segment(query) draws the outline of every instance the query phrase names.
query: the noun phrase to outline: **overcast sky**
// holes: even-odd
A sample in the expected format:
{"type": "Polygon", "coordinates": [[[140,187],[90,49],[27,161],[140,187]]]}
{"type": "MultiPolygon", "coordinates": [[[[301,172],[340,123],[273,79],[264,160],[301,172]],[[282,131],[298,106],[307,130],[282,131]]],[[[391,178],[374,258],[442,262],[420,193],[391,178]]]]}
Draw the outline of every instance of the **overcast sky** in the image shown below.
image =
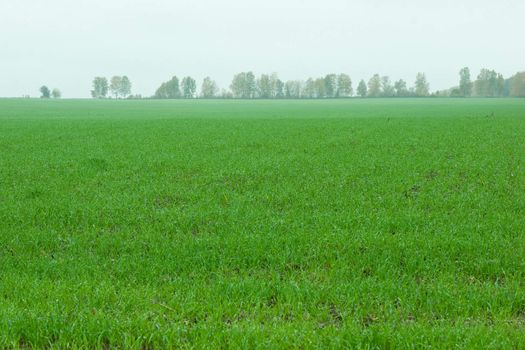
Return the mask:
{"type": "Polygon", "coordinates": [[[447,88],[457,83],[459,68],[468,65],[476,76],[481,67],[493,68],[507,77],[525,68],[525,0],[513,0],[263,0],[0,0],[0,96],[39,95],[38,89],[43,84],[61,89],[64,97],[89,97],[93,76],[128,75],[133,84],[133,92],[147,96],[152,95],[161,82],[175,75],[182,77],[189,74],[199,81],[209,74],[222,87],[227,87],[234,73],[251,69],[255,74],[277,72],[283,80],[314,77],[333,72],[349,73],[356,87],[360,79],[368,80],[374,73],[391,76],[392,81],[403,77],[411,86],[418,71],[426,72],[432,90],[447,88]]]}

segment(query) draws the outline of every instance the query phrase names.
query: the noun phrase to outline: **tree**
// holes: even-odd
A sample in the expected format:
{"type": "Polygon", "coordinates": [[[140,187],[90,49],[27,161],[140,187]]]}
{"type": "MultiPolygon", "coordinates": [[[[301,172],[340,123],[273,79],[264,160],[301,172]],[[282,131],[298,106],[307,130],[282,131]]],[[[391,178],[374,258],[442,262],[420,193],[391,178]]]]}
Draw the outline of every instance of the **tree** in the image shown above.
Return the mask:
{"type": "Polygon", "coordinates": [[[110,87],[112,94],[114,94],[115,98],[118,98],[121,90],[122,77],[120,76],[114,76],[111,78],[110,87]]]}
{"type": "Polygon", "coordinates": [[[277,74],[273,72],[270,78],[271,90],[271,96],[274,98],[283,98],[284,96],[284,91],[285,85],[283,81],[279,79],[277,74]]]}
{"type": "Polygon", "coordinates": [[[472,90],[473,84],[471,80],[470,69],[467,67],[465,67],[461,69],[459,73],[460,77],[459,90],[459,95],[463,97],[470,97],[472,93],[472,90]]]}
{"type": "Polygon", "coordinates": [[[274,97],[277,98],[284,98],[284,83],[282,80],[278,79],[275,81],[274,90],[275,94],[274,97]]]}
{"type": "Polygon", "coordinates": [[[350,77],[346,74],[342,73],[337,76],[337,90],[336,97],[350,97],[353,95],[352,82],[350,77]]]}
{"type": "Polygon", "coordinates": [[[357,90],[357,95],[363,98],[367,96],[367,86],[364,80],[361,80],[358,85],[357,90]]]}
{"type": "Polygon", "coordinates": [[[512,79],[510,87],[510,96],[515,97],[525,97],[525,72],[518,72],[512,79]]]}
{"type": "Polygon", "coordinates": [[[245,94],[248,98],[254,98],[256,92],[255,77],[252,71],[246,73],[246,77],[245,94]]]}
{"type": "Polygon", "coordinates": [[[41,98],[50,98],[51,93],[50,89],[46,86],[45,85],[41,87],[40,88],[39,90],[41,94],[41,98]]]}
{"type": "Polygon", "coordinates": [[[494,71],[495,70],[482,69],[479,74],[474,84],[474,89],[477,96],[488,97],[497,97],[503,95],[504,86],[505,82],[503,76],[494,71]]]}
{"type": "Polygon", "coordinates": [[[312,98],[316,97],[315,94],[315,82],[312,78],[308,78],[306,82],[305,83],[304,88],[302,94],[305,98],[312,98]]]}
{"type": "Polygon", "coordinates": [[[182,79],[182,93],[184,98],[194,98],[196,93],[196,81],[192,78],[188,76],[182,79]]]}
{"type": "Polygon", "coordinates": [[[156,90],[154,97],[154,98],[163,99],[175,99],[180,98],[181,95],[179,83],[179,79],[175,76],[173,76],[169,81],[162,83],[160,87],[156,90]]]}
{"type": "Polygon", "coordinates": [[[55,88],[54,88],[51,93],[52,98],[57,99],[61,98],[61,91],[59,89],[55,88]]]}
{"type": "Polygon", "coordinates": [[[104,77],[95,77],[92,84],[93,86],[93,90],[91,90],[91,94],[93,98],[104,98],[107,96],[108,90],[108,82],[106,78],[104,77]]]}
{"type": "Polygon", "coordinates": [[[314,97],[319,98],[324,98],[327,96],[326,91],[326,82],[324,78],[316,78],[314,82],[314,97]]]}
{"type": "Polygon", "coordinates": [[[369,80],[368,85],[368,96],[371,97],[379,97],[381,94],[381,79],[379,75],[380,74],[376,74],[369,80]]]}
{"type": "Polygon", "coordinates": [[[126,97],[131,94],[131,89],[132,85],[131,82],[127,76],[126,76],[121,77],[121,78],[119,90],[119,95],[125,98],[126,97]]]}
{"type": "Polygon", "coordinates": [[[201,96],[204,98],[214,98],[216,97],[218,92],[218,88],[216,82],[211,79],[210,77],[205,77],[201,86],[201,96]]]}
{"type": "Polygon", "coordinates": [[[426,77],[424,73],[419,72],[416,77],[415,86],[415,95],[419,97],[429,96],[429,85],[426,79],[426,77]]]}
{"type": "Polygon", "coordinates": [[[324,92],[325,96],[329,98],[333,98],[336,97],[337,91],[337,78],[336,74],[327,74],[324,78],[324,92]]]}
{"type": "Polygon", "coordinates": [[[232,93],[234,97],[243,97],[245,83],[246,77],[246,73],[242,73],[236,74],[232,80],[230,87],[232,93]]]}
{"type": "Polygon", "coordinates": [[[398,97],[405,97],[409,95],[409,92],[407,88],[407,84],[402,78],[394,83],[395,95],[398,97]]]}
{"type": "Polygon", "coordinates": [[[301,81],[287,81],[285,84],[285,96],[286,98],[295,99],[300,98],[302,97],[303,89],[304,89],[303,84],[301,81]]]}
{"type": "Polygon", "coordinates": [[[395,90],[391,83],[390,79],[388,76],[384,76],[381,78],[381,82],[382,96],[387,97],[391,97],[395,96],[395,90]]]}
{"type": "Polygon", "coordinates": [[[256,94],[256,86],[255,77],[253,72],[243,72],[235,75],[230,86],[232,93],[235,98],[254,98],[256,94]]]}
{"type": "Polygon", "coordinates": [[[272,97],[272,83],[269,75],[263,73],[257,81],[256,84],[257,85],[258,97],[265,99],[272,97]]]}

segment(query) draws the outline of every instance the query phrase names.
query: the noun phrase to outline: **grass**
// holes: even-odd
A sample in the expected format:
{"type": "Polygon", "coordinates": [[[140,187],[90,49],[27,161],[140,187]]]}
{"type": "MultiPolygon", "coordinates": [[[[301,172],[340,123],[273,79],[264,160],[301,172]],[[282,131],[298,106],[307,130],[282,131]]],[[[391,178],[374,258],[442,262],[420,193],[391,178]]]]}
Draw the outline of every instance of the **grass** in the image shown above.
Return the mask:
{"type": "Polygon", "coordinates": [[[290,101],[176,101],[0,100],[0,348],[341,348],[525,348],[525,99],[403,99],[399,100],[290,101]]]}

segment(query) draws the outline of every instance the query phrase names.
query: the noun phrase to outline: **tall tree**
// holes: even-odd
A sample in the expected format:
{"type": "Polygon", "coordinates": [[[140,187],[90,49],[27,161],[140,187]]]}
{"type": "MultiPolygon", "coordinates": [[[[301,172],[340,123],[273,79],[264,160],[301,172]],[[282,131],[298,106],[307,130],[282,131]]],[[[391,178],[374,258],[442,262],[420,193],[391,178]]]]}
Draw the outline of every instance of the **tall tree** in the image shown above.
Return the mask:
{"type": "Polygon", "coordinates": [[[416,77],[415,86],[415,95],[419,97],[429,96],[429,84],[426,79],[426,75],[424,73],[420,72],[419,72],[416,77]]]}
{"type": "Polygon", "coordinates": [[[61,98],[61,92],[58,88],[54,88],[51,93],[52,98],[57,99],[61,98]]]}
{"type": "Polygon", "coordinates": [[[525,97],[525,72],[518,72],[512,79],[510,86],[510,96],[515,97],[525,97]]]}
{"type": "Polygon", "coordinates": [[[121,90],[122,77],[120,76],[114,76],[111,78],[110,85],[110,90],[115,97],[116,98],[118,98],[120,94],[121,90]]]}
{"type": "Polygon", "coordinates": [[[350,97],[353,95],[352,82],[350,76],[346,74],[342,73],[337,76],[337,91],[336,96],[339,97],[350,97]]]}
{"type": "Polygon", "coordinates": [[[41,87],[40,88],[39,90],[41,94],[41,98],[50,98],[51,93],[50,89],[46,86],[45,85],[41,87]]]}
{"type": "Polygon", "coordinates": [[[266,74],[262,74],[256,83],[258,93],[258,97],[260,98],[267,99],[271,97],[273,97],[272,94],[272,85],[271,81],[270,76],[266,74]]]}
{"type": "Polygon", "coordinates": [[[337,91],[337,78],[336,74],[327,74],[324,78],[324,86],[325,84],[324,90],[325,96],[329,98],[333,98],[336,97],[337,91]]]}
{"type": "Polygon", "coordinates": [[[282,80],[278,79],[275,82],[274,89],[274,93],[275,93],[274,97],[277,98],[284,98],[284,83],[282,80]]]}
{"type": "Polygon", "coordinates": [[[211,79],[210,77],[206,77],[203,81],[201,88],[201,96],[204,98],[214,98],[216,97],[218,92],[218,88],[216,82],[211,79]]]}
{"type": "Polygon", "coordinates": [[[246,73],[246,78],[245,95],[249,98],[254,98],[256,92],[255,75],[250,71],[246,73]]]}
{"type": "Polygon", "coordinates": [[[364,80],[361,80],[358,85],[357,90],[357,95],[363,98],[367,96],[367,85],[364,80]]]}
{"type": "Polygon", "coordinates": [[[315,83],[314,79],[310,78],[309,77],[305,83],[302,94],[305,98],[315,98],[316,96],[316,92],[315,83]]]}
{"type": "Polygon", "coordinates": [[[326,82],[324,78],[316,78],[314,82],[314,91],[315,95],[313,95],[317,98],[324,98],[327,96],[326,91],[326,82]]]}
{"type": "Polygon", "coordinates": [[[271,96],[274,98],[283,98],[284,96],[284,91],[285,85],[283,81],[279,79],[278,75],[276,73],[272,73],[271,78],[270,76],[271,92],[271,96]]]}
{"type": "Polygon", "coordinates": [[[368,85],[368,95],[366,96],[373,97],[377,97],[381,96],[381,79],[379,75],[380,74],[376,74],[369,80],[368,85]]]}
{"type": "Polygon", "coordinates": [[[121,79],[119,91],[120,96],[124,97],[124,98],[131,94],[131,90],[132,86],[131,82],[127,76],[122,76],[121,79]]]}
{"type": "Polygon", "coordinates": [[[303,84],[301,81],[287,81],[285,84],[285,97],[288,98],[293,99],[302,98],[303,84]]]}
{"type": "Polygon", "coordinates": [[[395,96],[395,90],[391,83],[390,79],[388,76],[384,76],[381,78],[381,82],[382,96],[387,97],[391,97],[395,96]]]}
{"type": "Polygon", "coordinates": [[[459,73],[460,77],[459,90],[459,95],[463,97],[470,97],[472,94],[472,90],[473,84],[471,80],[471,76],[469,67],[465,67],[461,69],[459,73]]]}
{"type": "Polygon", "coordinates": [[[253,72],[242,72],[235,75],[230,86],[232,93],[235,98],[254,98],[256,94],[256,86],[255,77],[253,72]]]}
{"type": "Polygon", "coordinates": [[[409,92],[407,88],[407,84],[402,78],[394,83],[395,95],[398,97],[405,97],[409,95],[409,92]]]}
{"type": "Polygon", "coordinates": [[[246,73],[242,72],[235,75],[232,80],[230,87],[232,93],[234,97],[238,98],[242,98],[244,93],[246,83],[246,73]]]}
{"type": "Polygon", "coordinates": [[[474,84],[476,96],[489,97],[497,97],[503,95],[504,85],[505,82],[503,76],[499,74],[493,70],[486,69],[482,69],[479,74],[474,84]]]}
{"type": "Polygon", "coordinates": [[[162,83],[160,87],[156,90],[154,97],[160,99],[176,99],[181,97],[180,87],[179,84],[179,80],[177,76],[173,76],[169,81],[162,83]]]}
{"type": "Polygon", "coordinates": [[[188,76],[182,79],[182,93],[184,98],[194,98],[196,93],[196,81],[192,78],[188,76]]]}
{"type": "Polygon", "coordinates": [[[109,86],[108,85],[108,80],[104,77],[95,77],[92,84],[93,86],[93,90],[91,90],[91,94],[93,98],[105,98],[107,95],[109,86]]]}

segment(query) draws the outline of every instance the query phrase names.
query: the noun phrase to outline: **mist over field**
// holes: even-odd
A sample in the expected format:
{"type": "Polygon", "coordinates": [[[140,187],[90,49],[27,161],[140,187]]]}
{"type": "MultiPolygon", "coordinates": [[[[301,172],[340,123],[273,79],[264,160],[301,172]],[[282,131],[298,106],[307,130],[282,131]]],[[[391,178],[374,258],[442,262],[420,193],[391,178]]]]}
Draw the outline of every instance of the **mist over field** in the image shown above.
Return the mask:
{"type": "Polygon", "coordinates": [[[253,70],[256,75],[277,72],[283,80],[295,80],[335,73],[348,73],[355,83],[362,79],[366,81],[376,73],[412,83],[417,72],[425,72],[433,90],[447,89],[457,84],[457,74],[460,68],[468,66],[477,74],[481,68],[495,69],[507,78],[523,69],[522,16],[525,11],[525,2],[517,0],[487,1],[423,1],[409,0],[399,1],[293,0],[243,1],[239,0],[211,1],[81,0],[77,1],[57,0],[50,1],[19,0],[3,1],[0,7],[0,27],[1,37],[0,96],[19,97],[23,95],[39,96],[38,89],[44,84],[59,88],[65,97],[90,97],[91,81],[96,76],[128,75],[133,83],[133,93],[151,97],[162,82],[174,75],[193,77],[200,83],[207,75],[216,80],[220,88],[228,88],[234,73],[253,70]]]}

